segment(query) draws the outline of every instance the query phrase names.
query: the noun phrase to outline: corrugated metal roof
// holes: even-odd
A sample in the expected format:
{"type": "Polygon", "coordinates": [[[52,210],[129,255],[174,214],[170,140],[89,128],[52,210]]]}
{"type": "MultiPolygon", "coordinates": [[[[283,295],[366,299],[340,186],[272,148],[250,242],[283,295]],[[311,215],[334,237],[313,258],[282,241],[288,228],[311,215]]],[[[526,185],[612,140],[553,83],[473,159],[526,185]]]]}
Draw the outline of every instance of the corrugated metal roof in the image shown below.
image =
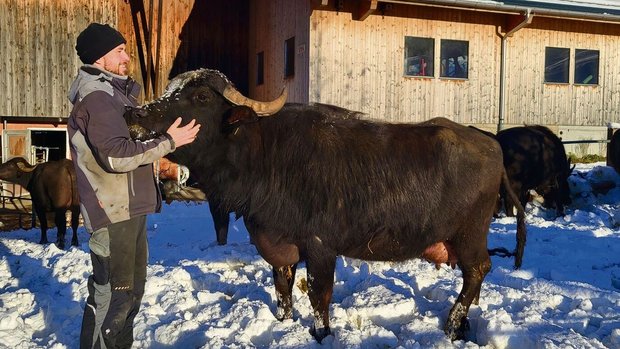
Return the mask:
{"type": "Polygon", "coordinates": [[[620,1],[600,0],[556,0],[552,1],[536,0],[507,0],[503,1],[495,1],[493,2],[502,3],[508,5],[520,6],[534,8],[549,9],[565,11],[569,11],[589,13],[607,14],[620,16],[620,1]]]}
{"type": "Polygon", "coordinates": [[[387,2],[433,6],[437,6],[479,10],[496,12],[519,13],[530,12],[534,15],[582,19],[598,21],[607,21],[615,23],[620,22],[620,0],[507,0],[500,1],[496,0],[382,0],[387,2]]]}

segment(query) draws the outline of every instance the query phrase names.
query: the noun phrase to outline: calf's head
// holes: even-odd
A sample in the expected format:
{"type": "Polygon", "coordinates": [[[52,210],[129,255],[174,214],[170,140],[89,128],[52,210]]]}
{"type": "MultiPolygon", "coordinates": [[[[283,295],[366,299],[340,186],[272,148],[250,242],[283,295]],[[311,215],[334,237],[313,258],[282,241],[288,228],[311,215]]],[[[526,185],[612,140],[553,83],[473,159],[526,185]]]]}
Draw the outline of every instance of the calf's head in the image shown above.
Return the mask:
{"type": "Polygon", "coordinates": [[[24,158],[20,157],[16,157],[11,159],[4,163],[0,164],[0,179],[14,183],[17,183],[25,187],[28,183],[36,166],[31,166],[24,158]]]}
{"type": "MultiPolygon", "coordinates": [[[[287,97],[286,88],[276,100],[268,102],[259,102],[246,97],[236,90],[233,84],[219,71],[207,69],[200,69],[181,74],[171,80],[163,94],[155,100],[138,108],[132,108],[127,111],[125,118],[133,138],[143,140],[155,137],[165,132],[178,116],[183,118],[182,126],[194,119],[202,126],[196,141],[186,148],[193,146],[204,146],[205,142],[217,142],[222,133],[230,131],[230,126],[245,121],[247,115],[251,114],[254,118],[275,114],[283,107],[287,97]],[[252,111],[251,112],[235,113],[236,108],[252,111]]],[[[192,151],[185,148],[185,152],[192,151]]]]}

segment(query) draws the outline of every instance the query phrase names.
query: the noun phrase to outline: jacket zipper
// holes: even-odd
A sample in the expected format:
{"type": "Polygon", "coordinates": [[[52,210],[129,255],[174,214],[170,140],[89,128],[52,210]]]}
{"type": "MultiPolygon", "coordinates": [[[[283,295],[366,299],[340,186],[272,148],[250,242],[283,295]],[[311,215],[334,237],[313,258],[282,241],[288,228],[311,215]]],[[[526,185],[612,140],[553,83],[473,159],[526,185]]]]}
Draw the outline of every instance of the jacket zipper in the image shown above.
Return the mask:
{"type": "MultiPolygon", "coordinates": [[[[131,91],[133,87],[133,81],[132,79],[128,77],[125,85],[125,89],[124,94],[126,99],[131,102],[129,96],[130,98],[131,91]]],[[[130,179],[130,188],[132,196],[136,196],[135,192],[134,183],[134,171],[130,171],[129,173],[130,179]]]]}
{"type": "Polygon", "coordinates": [[[133,196],[135,197],[136,196],[134,188],[134,172],[132,171],[129,172],[130,180],[130,187],[132,195],[133,196]]]}

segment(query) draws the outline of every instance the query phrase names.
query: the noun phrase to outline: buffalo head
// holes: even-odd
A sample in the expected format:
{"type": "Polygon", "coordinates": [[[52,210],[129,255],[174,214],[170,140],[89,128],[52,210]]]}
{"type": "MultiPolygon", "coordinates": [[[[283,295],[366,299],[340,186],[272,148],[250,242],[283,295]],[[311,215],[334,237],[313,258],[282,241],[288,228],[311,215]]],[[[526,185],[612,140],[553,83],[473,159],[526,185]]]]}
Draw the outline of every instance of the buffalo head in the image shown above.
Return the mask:
{"type": "MultiPolygon", "coordinates": [[[[226,77],[217,70],[202,69],[183,73],[172,79],[163,94],[157,99],[138,108],[130,108],[125,115],[133,139],[146,140],[164,133],[177,117],[183,117],[183,125],[194,119],[203,126],[198,136],[198,142],[193,143],[193,147],[209,142],[217,141],[217,133],[231,128],[229,126],[243,121],[239,113],[230,113],[237,107],[242,107],[247,110],[251,110],[250,114],[255,118],[275,114],[282,108],[287,98],[286,88],[277,99],[269,102],[256,101],[242,95],[226,77]]],[[[184,147],[183,152],[191,151],[191,147],[184,147]]]]}
{"type": "Polygon", "coordinates": [[[31,166],[24,158],[20,157],[15,157],[0,165],[0,179],[10,182],[19,184],[26,188],[32,176],[32,172],[37,166],[31,166]]]}

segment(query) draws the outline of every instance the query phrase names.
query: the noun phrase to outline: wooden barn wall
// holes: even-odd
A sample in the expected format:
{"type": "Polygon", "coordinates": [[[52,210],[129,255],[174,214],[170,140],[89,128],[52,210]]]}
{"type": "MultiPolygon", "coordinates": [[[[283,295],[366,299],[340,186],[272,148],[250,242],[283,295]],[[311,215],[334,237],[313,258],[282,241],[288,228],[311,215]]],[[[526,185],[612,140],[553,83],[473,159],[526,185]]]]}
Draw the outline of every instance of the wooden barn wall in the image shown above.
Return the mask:
{"type": "Polygon", "coordinates": [[[250,0],[250,42],[248,59],[250,70],[249,84],[250,96],[258,100],[270,100],[278,96],[285,84],[288,89],[288,102],[308,103],[309,33],[310,2],[306,0],[250,0]],[[294,76],[285,78],[284,74],[285,50],[285,40],[295,36],[295,69],[294,76]],[[257,55],[260,51],[264,53],[264,83],[257,86],[257,55]]]}
{"type": "MultiPolygon", "coordinates": [[[[335,10],[335,2],[330,1],[328,6],[315,5],[311,18],[310,47],[309,98],[311,102],[331,103],[367,113],[372,117],[395,121],[420,121],[437,116],[444,116],[462,123],[494,126],[498,121],[501,41],[496,32],[507,23],[507,15],[426,7],[394,5],[384,11],[380,9],[363,21],[352,21],[353,1],[344,1],[340,12],[335,10]],[[403,76],[404,36],[435,38],[435,79],[403,76]],[[440,39],[468,40],[469,44],[469,77],[466,81],[438,78],[440,39]]],[[[519,31],[507,41],[507,52],[505,121],[507,125],[532,124],[589,126],[603,126],[610,121],[617,121],[620,110],[620,41],[620,25],[616,24],[539,17],[535,17],[531,25],[519,31]],[[572,84],[574,64],[571,57],[571,82],[567,84],[547,84],[543,83],[545,51],[546,46],[570,48],[572,58],[576,49],[600,50],[600,65],[599,86],[580,86],[572,84]]]]}
{"type": "Polygon", "coordinates": [[[116,26],[118,0],[1,0],[0,5],[0,90],[4,94],[0,101],[0,116],[42,116],[65,117],[70,113],[71,105],[67,97],[68,90],[81,64],[74,49],[77,36],[91,21],[105,22],[116,26]]]}
{"type": "Polygon", "coordinates": [[[620,112],[620,25],[615,24],[574,21],[535,17],[531,25],[519,31],[508,41],[506,98],[506,122],[510,124],[535,123],[555,125],[604,126],[610,121],[618,122],[620,112]],[[570,49],[569,84],[544,84],[545,47],[561,47],[570,49]],[[574,85],[574,59],[575,49],[600,50],[599,85],[574,85]]]}
{"type": "MultiPolygon", "coordinates": [[[[151,47],[152,65],[157,72],[157,82],[154,98],[161,94],[171,78],[183,72],[200,68],[220,69],[244,94],[248,92],[248,56],[249,0],[229,0],[225,1],[211,0],[164,0],[161,12],[161,23],[158,23],[159,13],[159,1],[153,0],[153,28],[161,27],[161,34],[159,55],[159,69],[157,69],[157,29],[152,31],[151,47]]],[[[125,34],[132,57],[131,74],[141,85],[145,85],[138,47],[138,34],[142,45],[143,59],[147,63],[147,36],[149,24],[151,20],[150,12],[151,4],[149,0],[132,0],[127,3],[122,2],[122,7],[119,13],[120,30],[125,34]]]]}
{"type": "Polygon", "coordinates": [[[392,12],[384,16],[380,13],[371,15],[365,21],[353,21],[350,13],[316,10],[311,15],[310,52],[310,101],[334,104],[366,113],[375,118],[401,122],[421,121],[438,116],[444,116],[461,123],[495,123],[498,115],[500,38],[496,35],[496,27],[493,23],[495,15],[476,12],[441,10],[425,7],[404,6],[399,8],[392,8],[392,12]],[[404,55],[405,36],[435,38],[435,78],[404,77],[404,55]],[[465,40],[469,42],[469,80],[460,80],[439,78],[440,39],[465,40]],[[405,17],[390,16],[396,14],[405,17]]]}

